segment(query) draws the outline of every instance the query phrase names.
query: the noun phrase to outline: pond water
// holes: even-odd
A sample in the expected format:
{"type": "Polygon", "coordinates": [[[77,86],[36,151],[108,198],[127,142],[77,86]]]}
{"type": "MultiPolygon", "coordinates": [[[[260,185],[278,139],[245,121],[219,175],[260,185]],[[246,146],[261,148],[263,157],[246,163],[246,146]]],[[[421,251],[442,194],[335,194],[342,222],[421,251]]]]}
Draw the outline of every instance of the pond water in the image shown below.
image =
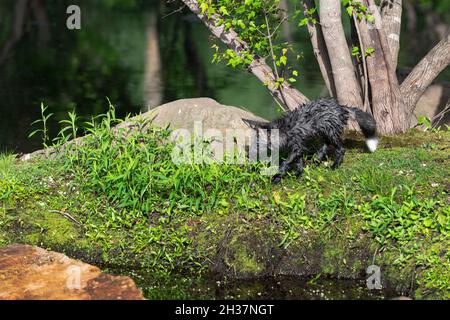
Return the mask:
{"type": "Polygon", "coordinates": [[[338,300],[359,299],[370,300],[391,299],[401,295],[392,288],[384,288],[380,290],[368,290],[365,280],[331,279],[316,277],[277,276],[252,279],[226,279],[211,276],[200,280],[179,276],[157,278],[152,274],[137,270],[129,271],[105,270],[108,272],[130,276],[141,289],[146,299],[186,299],[190,300],[207,299],[232,300],[236,299],[291,300],[338,300]]]}
{"type": "MultiPolygon", "coordinates": [[[[173,13],[181,5],[175,1],[169,2],[156,0],[116,1],[108,0],[94,1],[80,0],[40,1],[40,10],[29,9],[25,14],[23,32],[15,38],[12,31],[17,22],[16,9],[18,2],[14,0],[3,0],[0,4],[0,57],[6,57],[0,64],[0,151],[28,152],[41,147],[40,138],[29,139],[30,124],[40,117],[40,103],[44,103],[54,115],[49,122],[51,137],[60,130],[59,121],[67,117],[67,112],[74,110],[85,120],[90,120],[91,116],[105,112],[108,106],[107,96],[115,106],[119,116],[144,110],[148,107],[182,98],[209,96],[224,104],[245,108],[265,118],[273,118],[277,113],[277,106],[267,91],[255,77],[243,70],[234,70],[222,63],[211,63],[213,53],[211,46],[217,42],[195,16],[186,10],[173,13]],[[67,30],[66,25],[66,8],[73,3],[79,5],[82,13],[81,30],[67,30]]],[[[302,55],[298,67],[301,77],[295,85],[310,98],[315,98],[326,93],[320,73],[312,52],[308,34],[306,28],[297,28],[293,20],[291,31],[295,51],[302,55]]],[[[401,62],[414,62],[418,59],[407,52],[400,57],[401,62]]],[[[401,42],[408,43],[407,33],[401,42]]]]}

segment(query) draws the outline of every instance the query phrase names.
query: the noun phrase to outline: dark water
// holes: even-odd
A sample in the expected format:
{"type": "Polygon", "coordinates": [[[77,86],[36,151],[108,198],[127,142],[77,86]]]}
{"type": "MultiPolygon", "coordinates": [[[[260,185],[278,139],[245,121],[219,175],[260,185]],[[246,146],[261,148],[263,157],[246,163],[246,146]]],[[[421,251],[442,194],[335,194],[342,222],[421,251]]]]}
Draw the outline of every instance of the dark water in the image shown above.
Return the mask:
{"type": "Polygon", "coordinates": [[[159,278],[151,274],[140,271],[108,271],[116,274],[129,275],[141,289],[146,299],[184,299],[195,300],[200,299],[239,300],[243,299],[306,300],[338,300],[359,299],[370,300],[391,299],[401,295],[391,288],[384,288],[380,290],[372,290],[368,289],[364,280],[348,280],[342,279],[310,278],[287,276],[268,277],[255,279],[239,279],[205,278],[201,280],[178,276],[159,278]]]}

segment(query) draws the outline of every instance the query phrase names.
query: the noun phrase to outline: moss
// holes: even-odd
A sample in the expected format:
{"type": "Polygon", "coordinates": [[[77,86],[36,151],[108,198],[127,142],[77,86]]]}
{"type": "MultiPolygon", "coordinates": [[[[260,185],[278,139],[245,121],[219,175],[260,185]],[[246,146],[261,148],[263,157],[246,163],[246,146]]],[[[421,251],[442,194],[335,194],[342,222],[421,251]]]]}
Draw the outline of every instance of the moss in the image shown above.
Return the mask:
{"type": "Polygon", "coordinates": [[[360,260],[356,259],[355,259],[352,264],[351,269],[352,273],[358,274],[361,270],[362,268],[363,270],[363,264],[360,260]]]}
{"type": "Polygon", "coordinates": [[[8,245],[9,243],[7,236],[4,232],[0,232],[0,247],[2,247],[8,245]]]}
{"type": "Polygon", "coordinates": [[[240,247],[234,255],[234,261],[227,261],[233,268],[237,270],[241,273],[253,275],[258,274],[264,270],[264,266],[259,263],[256,258],[254,253],[250,253],[245,247],[240,247]]]}

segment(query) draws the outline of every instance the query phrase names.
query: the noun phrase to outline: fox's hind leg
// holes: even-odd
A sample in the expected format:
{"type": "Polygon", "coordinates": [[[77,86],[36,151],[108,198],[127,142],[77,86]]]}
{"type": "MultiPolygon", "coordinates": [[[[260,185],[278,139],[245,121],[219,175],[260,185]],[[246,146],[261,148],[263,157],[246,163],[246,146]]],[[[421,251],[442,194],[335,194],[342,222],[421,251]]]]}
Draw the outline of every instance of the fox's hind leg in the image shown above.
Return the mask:
{"type": "Polygon", "coordinates": [[[296,167],[297,165],[296,171],[295,173],[297,177],[300,177],[302,174],[304,170],[304,162],[302,157],[300,157],[297,162],[296,167]]]}

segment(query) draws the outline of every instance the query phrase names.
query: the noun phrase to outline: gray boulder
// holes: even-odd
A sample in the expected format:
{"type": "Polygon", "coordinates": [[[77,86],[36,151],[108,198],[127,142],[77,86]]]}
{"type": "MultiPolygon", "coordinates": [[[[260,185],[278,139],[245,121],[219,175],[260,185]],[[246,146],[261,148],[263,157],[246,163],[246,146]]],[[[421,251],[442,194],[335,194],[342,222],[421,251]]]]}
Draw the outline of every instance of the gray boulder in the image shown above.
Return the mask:
{"type": "MultiPolygon", "coordinates": [[[[162,105],[140,115],[131,118],[127,121],[120,124],[112,130],[123,128],[134,130],[136,121],[144,121],[160,127],[168,127],[173,130],[182,129],[186,129],[190,134],[194,134],[194,126],[201,127],[204,136],[209,129],[221,132],[222,138],[218,139],[211,137],[213,148],[219,143],[226,145],[228,136],[247,145],[249,140],[249,127],[244,123],[242,119],[262,121],[268,121],[255,115],[250,112],[236,107],[223,105],[212,99],[208,98],[194,98],[192,99],[182,99],[162,105]]],[[[22,155],[21,160],[27,161],[38,156],[49,156],[57,151],[53,148],[49,148],[45,150],[40,150],[30,154],[22,155]]],[[[84,137],[80,137],[67,143],[82,143],[84,137]]]]}
{"type": "MultiPolygon", "coordinates": [[[[219,130],[225,135],[227,129],[241,129],[245,130],[249,128],[241,119],[247,119],[261,121],[268,121],[255,115],[248,111],[232,106],[223,105],[210,98],[194,98],[192,99],[183,99],[168,103],[155,108],[141,115],[140,117],[147,120],[152,120],[152,123],[158,126],[163,127],[169,126],[172,129],[181,129],[193,130],[195,122],[200,123],[205,132],[208,129],[215,129],[219,130]]],[[[138,119],[135,117],[130,120],[138,119]]]]}

